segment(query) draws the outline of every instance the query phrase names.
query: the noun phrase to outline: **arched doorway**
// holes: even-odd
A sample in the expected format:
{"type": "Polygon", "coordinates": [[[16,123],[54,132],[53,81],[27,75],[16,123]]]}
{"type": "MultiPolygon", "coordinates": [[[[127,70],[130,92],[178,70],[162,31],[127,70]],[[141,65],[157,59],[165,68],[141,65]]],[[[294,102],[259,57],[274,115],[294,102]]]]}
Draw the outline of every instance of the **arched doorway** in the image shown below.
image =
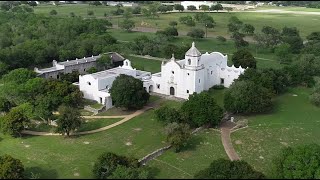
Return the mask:
{"type": "Polygon", "coordinates": [[[174,87],[170,87],[170,95],[175,95],[175,91],[174,87]]]}
{"type": "Polygon", "coordinates": [[[149,92],[153,92],[153,85],[150,85],[149,88],[149,92]]]}

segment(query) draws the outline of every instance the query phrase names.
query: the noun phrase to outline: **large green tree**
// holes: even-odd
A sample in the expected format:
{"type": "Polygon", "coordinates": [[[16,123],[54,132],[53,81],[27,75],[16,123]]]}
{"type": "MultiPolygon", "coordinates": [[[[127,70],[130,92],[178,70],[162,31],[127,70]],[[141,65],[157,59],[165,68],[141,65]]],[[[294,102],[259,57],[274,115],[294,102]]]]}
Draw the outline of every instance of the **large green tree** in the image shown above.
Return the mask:
{"type": "Polygon", "coordinates": [[[110,93],[115,106],[117,107],[121,107],[129,109],[139,109],[143,107],[148,101],[150,96],[144,88],[143,86],[143,82],[142,81],[131,76],[129,76],[124,74],[119,75],[121,76],[116,77],[115,81],[113,83],[111,88],[110,89],[110,93]]]}
{"type": "MultiPolygon", "coordinates": [[[[94,177],[98,179],[106,179],[113,175],[113,177],[118,177],[120,176],[118,171],[122,171],[122,169],[117,169],[117,167],[122,166],[126,167],[127,168],[138,168],[139,166],[138,160],[136,159],[118,155],[114,153],[108,152],[104,152],[106,153],[101,154],[98,158],[94,165],[93,170],[94,177]],[[112,173],[116,172],[115,173],[115,174],[112,173]]],[[[124,176],[124,174],[121,175],[124,176]]]]}
{"type": "Polygon", "coordinates": [[[222,159],[217,159],[212,162],[209,166],[209,167],[202,170],[195,174],[194,178],[197,179],[264,179],[265,177],[262,173],[255,170],[246,162],[242,160],[240,161],[233,161],[222,159]]]}
{"type": "Polygon", "coordinates": [[[234,53],[232,57],[232,61],[235,67],[237,67],[241,66],[243,68],[248,68],[246,67],[252,68],[256,68],[256,61],[253,55],[246,49],[241,49],[234,53]]]}
{"type": "Polygon", "coordinates": [[[187,124],[172,122],[174,123],[169,123],[166,127],[167,141],[171,144],[174,149],[175,147],[175,152],[179,152],[181,149],[181,148],[186,146],[189,138],[191,137],[191,131],[189,125],[187,124]]]}
{"type": "Polygon", "coordinates": [[[302,145],[295,147],[288,147],[281,150],[280,154],[275,157],[274,156],[272,169],[274,178],[285,179],[320,179],[320,146],[316,144],[310,144],[308,145],[302,145]]]}
{"type": "Polygon", "coordinates": [[[254,82],[250,81],[235,81],[225,93],[224,100],[224,106],[227,111],[234,113],[242,113],[246,114],[253,113],[257,113],[268,112],[272,107],[272,103],[271,101],[272,95],[268,89],[260,85],[256,85],[254,82]]]}
{"type": "Polygon", "coordinates": [[[57,126],[57,131],[63,134],[66,134],[69,138],[71,130],[72,131],[74,131],[82,125],[83,119],[81,116],[80,111],[74,108],[66,106],[60,106],[58,110],[59,111],[59,115],[57,123],[58,127],[57,126]]]}
{"type": "Polygon", "coordinates": [[[8,114],[6,114],[2,120],[1,125],[2,132],[9,135],[14,136],[20,135],[21,137],[21,131],[25,129],[30,123],[30,118],[32,117],[32,113],[33,109],[31,105],[27,103],[25,103],[11,109],[8,114]]]}
{"type": "Polygon", "coordinates": [[[199,127],[205,125],[215,126],[219,125],[223,115],[223,111],[221,107],[217,104],[215,99],[207,92],[202,92],[199,94],[195,93],[189,96],[189,99],[183,103],[181,108],[181,112],[185,121],[193,127],[199,127]]]}
{"type": "Polygon", "coordinates": [[[9,155],[3,155],[1,156],[0,157],[0,179],[24,179],[24,167],[22,163],[19,159],[16,159],[9,155]]]}

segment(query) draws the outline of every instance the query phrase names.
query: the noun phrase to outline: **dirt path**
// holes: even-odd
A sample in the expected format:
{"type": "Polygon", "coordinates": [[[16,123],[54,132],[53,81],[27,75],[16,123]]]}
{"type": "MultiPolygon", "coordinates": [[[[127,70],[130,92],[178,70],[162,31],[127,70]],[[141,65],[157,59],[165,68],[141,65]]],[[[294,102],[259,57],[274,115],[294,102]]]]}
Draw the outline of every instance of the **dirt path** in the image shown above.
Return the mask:
{"type": "Polygon", "coordinates": [[[237,160],[241,160],[240,159],[234,148],[232,144],[231,137],[230,139],[231,130],[235,125],[235,124],[229,121],[226,122],[225,122],[220,126],[221,132],[221,137],[222,143],[224,147],[225,151],[226,152],[228,156],[231,161],[237,160]]]}
{"type": "MultiPolygon", "coordinates": [[[[107,130],[124,123],[139,115],[152,108],[154,108],[150,106],[147,106],[142,109],[137,111],[132,114],[125,116],[112,116],[115,117],[125,117],[125,118],[113,124],[97,129],[89,131],[79,132],[70,135],[79,135],[90,134],[99,132],[107,130]]],[[[62,134],[56,133],[40,132],[25,130],[23,130],[22,133],[25,134],[34,135],[45,136],[49,136],[60,135],[62,134]]],[[[110,119],[110,116],[100,116],[104,118],[109,117],[110,119]]],[[[91,118],[97,118],[94,116],[87,116],[91,118]]],[[[97,117],[99,117],[98,115],[97,117]]]]}

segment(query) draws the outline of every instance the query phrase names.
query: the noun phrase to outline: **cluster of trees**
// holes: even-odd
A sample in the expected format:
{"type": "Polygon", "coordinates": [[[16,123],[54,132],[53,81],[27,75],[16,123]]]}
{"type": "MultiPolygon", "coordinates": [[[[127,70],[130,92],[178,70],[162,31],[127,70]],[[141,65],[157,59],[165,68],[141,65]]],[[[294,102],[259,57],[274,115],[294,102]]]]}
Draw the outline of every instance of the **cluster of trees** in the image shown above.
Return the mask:
{"type": "Polygon", "coordinates": [[[97,55],[103,52],[114,51],[121,48],[121,44],[118,44],[115,38],[106,33],[107,27],[112,25],[107,20],[99,19],[90,19],[85,20],[79,17],[69,18],[46,17],[41,15],[37,15],[32,13],[24,14],[9,12],[0,12],[0,52],[1,60],[0,75],[2,75],[13,69],[22,67],[24,68],[37,66],[49,63],[53,60],[66,61],[64,60],[86,57],[93,55],[97,55]]]}
{"type": "Polygon", "coordinates": [[[82,106],[82,100],[83,94],[78,88],[69,82],[50,79],[37,78],[35,72],[26,69],[20,68],[11,71],[7,74],[3,76],[2,80],[3,84],[0,89],[0,95],[1,105],[0,110],[7,113],[5,116],[1,118],[1,128],[2,132],[15,136],[19,135],[22,130],[29,125],[31,119],[41,119],[47,123],[52,117],[52,112],[58,110],[59,106],[64,104],[65,106],[76,107],[82,106]]]}
{"type": "Polygon", "coordinates": [[[190,128],[194,128],[203,126],[207,126],[211,127],[219,125],[223,115],[223,111],[221,107],[217,104],[214,98],[207,92],[203,92],[199,94],[195,93],[189,96],[189,99],[183,103],[180,109],[176,109],[171,107],[165,106],[161,107],[155,111],[156,119],[166,125],[167,140],[175,149],[178,153],[186,144],[191,135],[190,128]]]}
{"type": "Polygon", "coordinates": [[[144,167],[142,167],[139,163],[137,159],[124,156],[121,156],[110,152],[106,152],[106,153],[101,154],[94,165],[93,170],[94,177],[98,179],[146,179],[153,178],[148,168],[144,167]]]}
{"type": "Polygon", "coordinates": [[[168,31],[176,33],[174,32],[176,31],[170,28],[170,30],[164,32],[166,33],[159,33],[159,32],[154,36],[150,36],[150,37],[143,35],[136,38],[135,38],[132,43],[131,41],[129,46],[134,53],[141,55],[149,55],[157,57],[170,58],[172,53],[174,53],[176,59],[183,59],[186,51],[190,48],[188,45],[181,45],[179,46],[169,42],[173,40],[171,37],[173,36],[168,36],[166,35],[170,33],[168,31]]]}
{"type": "MultiPolygon", "coordinates": [[[[225,102],[224,106],[226,110],[235,113],[260,113],[267,112],[272,109],[272,98],[276,95],[286,92],[287,88],[301,85],[311,87],[315,85],[314,76],[320,75],[320,62],[319,57],[312,54],[301,54],[300,57],[290,64],[280,69],[254,69],[254,66],[246,70],[230,87],[225,94],[225,102]]],[[[248,51],[243,59],[235,61],[237,62],[244,68],[250,62],[249,53],[248,51]]],[[[319,97],[317,88],[311,96],[311,101],[315,104],[317,104],[319,97]]]]}
{"type": "Polygon", "coordinates": [[[251,35],[253,34],[255,29],[252,25],[248,24],[245,24],[241,21],[235,16],[231,16],[233,17],[230,17],[228,27],[229,32],[231,32],[232,33],[231,38],[234,39],[235,43],[235,46],[238,48],[246,47],[250,44],[242,38],[246,37],[245,36],[245,34],[251,35]]]}

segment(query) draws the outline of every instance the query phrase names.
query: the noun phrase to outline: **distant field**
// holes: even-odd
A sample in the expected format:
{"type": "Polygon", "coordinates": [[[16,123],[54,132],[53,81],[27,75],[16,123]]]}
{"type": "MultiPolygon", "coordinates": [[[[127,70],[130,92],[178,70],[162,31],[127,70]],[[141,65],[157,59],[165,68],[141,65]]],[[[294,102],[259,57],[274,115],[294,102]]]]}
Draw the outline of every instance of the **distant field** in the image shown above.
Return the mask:
{"type": "Polygon", "coordinates": [[[295,11],[310,12],[320,12],[320,9],[314,8],[298,7],[288,7],[272,6],[262,6],[260,7],[259,7],[255,9],[250,9],[253,10],[258,10],[273,9],[281,10],[290,11],[295,11]]]}
{"type": "MultiPolygon", "coordinates": [[[[304,38],[312,32],[317,30],[320,25],[320,20],[319,15],[308,15],[264,13],[247,12],[242,12],[218,13],[210,13],[216,23],[216,27],[213,29],[208,29],[208,34],[217,35],[228,36],[230,35],[227,30],[228,19],[232,16],[236,16],[245,23],[251,24],[256,28],[256,32],[260,32],[263,26],[267,25],[272,26],[280,30],[285,26],[293,27],[297,27],[300,31],[302,37],[304,38]]],[[[94,12],[94,16],[99,18],[103,18],[105,13],[110,14],[111,10],[115,10],[115,7],[109,6],[90,6],[87,4],[77,4],[75,5],[62,5],[58,6],[48,5],[41,5],[34,8],[35,13],[49,15],[49,12],[54,9],[58,12],[58,16],[70,16],[70,12],[74,12],[76,16],[88,17],[87,12],[91,10],[94,12]]],[[[171,21],[178,21],[179,17],[189,15],[193,16],[195,13],[184,12],[186,13],[178,13],[160,14],[159,18],[155,18],[153,19],[145,17],[137,16],[139,17],[133,17],[137,27],[151,27],[161,29],[168,27],[168,23],[171,21]]],[[[273,8],[286,10],[299,11],[311,11],[320,12],[320,9],[309,8],[291,7],[273,7],[273,6],[268,9],[273,9],[273,8]]],[[[178,24],[178,30],[188,31],[192,28],[184,25],[178,24]]],[[[123,18],[110,18],[109,20],[114,24],[118,24],[118,22],[123,18]]],[[[203,28],[202,24],[195,27],[203,28]]],[[[260,7],[261,10],[265,7],[260,7]]]]}

